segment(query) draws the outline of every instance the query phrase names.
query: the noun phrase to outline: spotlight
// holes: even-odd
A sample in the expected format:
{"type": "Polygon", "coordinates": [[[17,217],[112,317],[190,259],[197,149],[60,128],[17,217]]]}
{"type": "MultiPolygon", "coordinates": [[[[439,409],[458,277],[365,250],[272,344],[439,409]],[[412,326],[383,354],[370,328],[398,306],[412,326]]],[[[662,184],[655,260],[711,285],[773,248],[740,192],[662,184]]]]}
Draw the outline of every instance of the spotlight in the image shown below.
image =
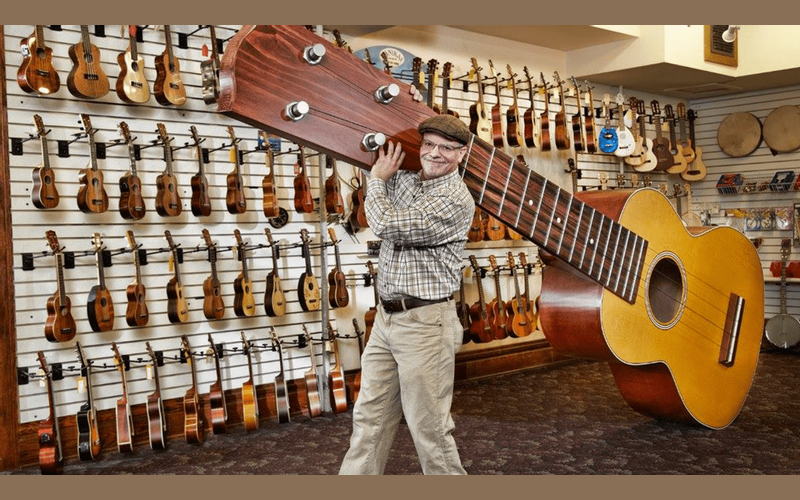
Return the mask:
{"type": "Polygon", "coordinates": [[[722,40],[728,43],[731,43],[736,39],[737,33],[741,26],[737,25],[729,25],[726,31],[721,36],[722,40]]]}

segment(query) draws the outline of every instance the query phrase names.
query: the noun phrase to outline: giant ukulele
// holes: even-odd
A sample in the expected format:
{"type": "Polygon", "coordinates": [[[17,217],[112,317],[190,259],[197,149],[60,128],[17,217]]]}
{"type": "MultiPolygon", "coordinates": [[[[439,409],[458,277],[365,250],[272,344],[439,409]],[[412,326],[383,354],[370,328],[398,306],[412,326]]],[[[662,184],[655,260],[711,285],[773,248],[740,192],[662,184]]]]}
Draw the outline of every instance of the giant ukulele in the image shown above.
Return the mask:
{"type": "MultiPolygon", "coordinates": [[[[739,412],[750,388],[757,363],[763,325],[763,277],[759,257],[749,240],[732,227],[718,227],[687,231],[666,197],[652,189],[583,192],[574,196],[480,138],[472,137],[460,173],[478,205],[544,250],[549,256],[541,293],[541,328],[552,345],[565,353],[608,361],[623,396],[633,408],[645,414],[721,428],[730,424],[739,412]]],[[[219,109],[225,114],[364,169],[373,165],[383,138],[403,144],[406,169],[420,169],[418,123],[436,112],[413,100],[405,85],[299,26],[244,26],[230,41],[221,63],[219,109]],[[394,83],[404,88],[392,99],[377,100],[373,94],[394,83]]]]}

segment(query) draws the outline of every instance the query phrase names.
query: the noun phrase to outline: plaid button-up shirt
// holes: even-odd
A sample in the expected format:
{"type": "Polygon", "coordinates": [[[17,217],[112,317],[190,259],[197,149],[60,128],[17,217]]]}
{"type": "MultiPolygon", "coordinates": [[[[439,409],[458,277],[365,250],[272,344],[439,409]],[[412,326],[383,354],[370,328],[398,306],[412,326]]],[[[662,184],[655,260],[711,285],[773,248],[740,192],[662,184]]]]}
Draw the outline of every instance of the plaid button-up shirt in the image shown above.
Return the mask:
{"type": "Polygon", "coordinates": [[[460,288],[462,253],[467,240],[466,235],[474,214],[474,201],[457,170],[439,178],[422,181],[419,173],[400,170],[386,182],[377,178],[369,180],[365,204],[365,211],[371,230],[383,240],[379,257],[378,291],[382,300],[395,300],[409,298],[432,300],[448,297],[460,288]]]}

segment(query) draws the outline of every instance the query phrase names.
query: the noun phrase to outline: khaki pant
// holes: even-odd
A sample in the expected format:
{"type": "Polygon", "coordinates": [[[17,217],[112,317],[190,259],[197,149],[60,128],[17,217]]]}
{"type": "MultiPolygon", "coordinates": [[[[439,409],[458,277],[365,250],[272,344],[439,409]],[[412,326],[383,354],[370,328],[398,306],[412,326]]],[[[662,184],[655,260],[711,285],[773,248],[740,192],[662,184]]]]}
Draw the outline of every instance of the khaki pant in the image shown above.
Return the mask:
{"type": "Polygon", "coordinates": [[[453,436],[454,424],[450,412],[453,388],[455,354],[462,346],[463,329],[459,322],[453,300],[391,314],[386,313],[380,305],[370,337],[361,359],[362,369],[361,387],[353,413],[353,430],[349,449],[341,465],[340,474],[382,474],[401,418],[404,414],[412,436],[424,474],[467,474],[461,465],[453,436]]]}

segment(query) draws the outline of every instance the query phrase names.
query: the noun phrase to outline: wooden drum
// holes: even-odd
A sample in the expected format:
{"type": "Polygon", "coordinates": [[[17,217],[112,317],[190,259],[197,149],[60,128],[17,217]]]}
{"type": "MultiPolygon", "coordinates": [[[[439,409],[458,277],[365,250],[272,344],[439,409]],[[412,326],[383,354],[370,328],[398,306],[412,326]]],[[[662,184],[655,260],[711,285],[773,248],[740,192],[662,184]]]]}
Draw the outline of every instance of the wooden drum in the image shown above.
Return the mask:
{"type": "Polygon", "coordinates": [[[720,125],[717,132],[717,141],[722,151],[732,157],[740,157],[749,155],[759,147],[762,139],[762,130],[761,123],[757,117],[750,113],[742,112],[738,112],[730,115],[725,118],[720,125]]]}
{"type": "Polygon", "coordinates": [[[764,121],[763,130],[763,136],[764,140],[773,152],[782,153],[786,153],[791,152],[800,148],[800,107],[791,105],[786,105],[777,108],[771,112],[764,121]]]}

